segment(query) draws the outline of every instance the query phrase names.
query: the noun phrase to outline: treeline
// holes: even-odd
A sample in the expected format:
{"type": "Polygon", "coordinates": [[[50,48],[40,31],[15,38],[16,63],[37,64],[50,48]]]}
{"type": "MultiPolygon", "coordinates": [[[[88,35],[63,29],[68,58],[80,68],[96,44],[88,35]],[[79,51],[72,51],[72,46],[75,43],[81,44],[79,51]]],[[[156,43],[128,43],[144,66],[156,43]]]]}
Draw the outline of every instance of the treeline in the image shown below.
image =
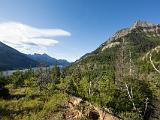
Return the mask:
{"type": "Polygon", "coordinates": [[[59,70],[61,69],[57,66],[54,66],[52,70],[47,69],[45,70],[41,68],[35,72],[31,69],[24,72],[17,71],[10,76],[4,77],[1,73],[0,78],[1,86],[1,93],[0,95],[6,99],[10,97],[9,89],[20,88],[25,88],[26,97],[33,97],[34,91],[39,91],[39,94],[43,94],[46,98],[52,96],[54,92],[62,93],[66,93],[69,95],[76,96],[88,101],[99,106],[104,110],[108,110],[112,113],[124,119],[129,119],[129,118],[137,120],[143,119],[146,120],[150,118],[154,111],[154,102],[156,98],[153,89],[156,89],[153,87],[154,83],[149,83],[144,76],[139,77],[135,77],[134,70],[132,66],[132,72],[130,76],[129,72],[126,74],[127,70],[129,70],[127,61],[126,63],[121,63],[121,67],[117,62],[118,67],[115,70],[115,72],[107,70],[100,71],[98,68],[94,69],[93,65],[85,66],[86,68],[82,70],[80,66],[75,68],[73,72],[68,74],[68,70],[66,73],[66,69],[59,70]],[[10,87],[4,87],[8,85],[10,87]],[[126,72],[124,73],[120,71],[126,72]]]}
{"type": "MultiPolygon", "coordinates": [[[[56,65],[51,69],[43,69],[41,68],[36,71],[30,69],[24,72],[17,71],[10,76],[5,77],[0,73],[0,95],[6,99],[10,97],[10,91],[21,88],[25,88],[25,99],[35,98],[35,95],[39,95],[38,99],[39,98],[44,101],[49,101],[50,97],[55,93],[61,94],[59,93],[67,94],[70,96],[76,96],[88,101],[101,107],[104,111],[109,112],[120,117],[121,118],[127,120],[146,120],[159,119],[160,104],[160,74],[154,69],[148,55],[144,60],[140,59],[150,50],[155,47],[156,39],[152,42],[154,40],[149,40],[148,39],[149,43],[144,43],[148,40],[145,38],[146,41],[142,40],[141,42],[146,44],[141,44],[137,38],[137,37],[133,39],[134,35],[139,36],[136,32],[132,35],[123,39],[118,40],[122,43],[115,48],[111,48],[102,52],[94,54],[81,61],[73,64],[68,67],[61,69],[56,65]],[[138,48],[133,45],[134,44],[138,45],[138,48]],[[131,42],[129,44],[126,40],[131,42]],[[41,94],[44,97],[40,97],[41,94]]],[[[152,52],[152,59],[156,68],[159,69],[159,54],[152,52]]],[[[140,39],[144,39],[142,35],[141,35],[140,39]]],[[[38,108],[38,112],[42,108],[38,108]]]]}
{"type": "Polygon", "coordinates": [[[159,112],[160,114],[160,86],[159,88],[160,83],[159,64],[160,66],[159,57],[159,52],[155,51],[153,53],[152,49],[154,49],[159,42],[159,38],[149,38],[145,35],[137,32],[134,32],[123,38],[117,39],[121,42],[118,46],[106,49],[102,53],[101,49],[98,49],[92,53],[87,57],[78,61],[67,68],[66,69],[67,75],[70,76],[70,80],[69,89],[68,93],[77,96],[79,96],[89,101],[97,104],[105,109],[109,108],[110,112],[111,112],[119,116],[123,119],[142,120],[149,120],[156,119],[156,120],[160,119],[159,112]],[[151,63],[150,56],[152,56],[153,63],[151,63]]]}

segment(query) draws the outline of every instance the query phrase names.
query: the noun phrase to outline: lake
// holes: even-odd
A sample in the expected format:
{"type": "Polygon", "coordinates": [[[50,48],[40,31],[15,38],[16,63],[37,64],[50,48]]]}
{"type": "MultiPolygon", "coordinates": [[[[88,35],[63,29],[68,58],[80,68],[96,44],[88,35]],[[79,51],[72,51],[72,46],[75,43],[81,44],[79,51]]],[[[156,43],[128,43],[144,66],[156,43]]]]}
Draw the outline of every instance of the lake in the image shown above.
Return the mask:
{"type": "MultiPolygon", "coordinates": [[[[12,70],[2,71],[2,74],[5,76],[10,76],[11,75],[19,69],[15,69],[17,70],[12,70]]],[[[48,67],[37,67],[31,68],[35,71],[36,71],[41,68],[42,70],[51,69],[55,66],[53,65],[52,65],[48,67]]],[[[18,71],[20,71],[24,72],[30,69],[22,69],[18,71]]],[[[58,66],[61,68],[64,66],[60,65],[58,66]]]]}

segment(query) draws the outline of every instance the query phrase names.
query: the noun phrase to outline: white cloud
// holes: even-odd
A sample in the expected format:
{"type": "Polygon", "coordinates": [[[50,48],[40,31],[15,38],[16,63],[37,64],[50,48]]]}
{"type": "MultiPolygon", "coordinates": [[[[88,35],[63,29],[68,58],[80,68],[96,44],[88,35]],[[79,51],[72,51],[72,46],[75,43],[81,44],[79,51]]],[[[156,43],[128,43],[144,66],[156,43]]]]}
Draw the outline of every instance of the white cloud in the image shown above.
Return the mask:
{"type": "Polygon", "coordinates": [[[0,41],[20,51],[24,53],[42,53],[46,52],[47,54],[47,47],[54,46],[54,45],[59,43],[58,40],[53,39],[54,37],[59,36],[69,36],[72,34],[64,30],[60,29],[44,29],[36,28],[31,26],[16,22],[2,22],[4,23],[0,23],[0,41]]]}

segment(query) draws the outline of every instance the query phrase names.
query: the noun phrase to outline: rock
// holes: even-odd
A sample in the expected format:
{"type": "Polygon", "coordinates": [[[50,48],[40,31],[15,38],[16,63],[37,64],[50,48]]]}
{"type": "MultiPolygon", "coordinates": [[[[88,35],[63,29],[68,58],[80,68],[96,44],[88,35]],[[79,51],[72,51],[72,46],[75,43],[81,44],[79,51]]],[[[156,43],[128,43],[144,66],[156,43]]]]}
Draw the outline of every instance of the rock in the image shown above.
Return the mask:
{"type": "Polygon", "coordinates": [[[99,120],[100,117],[99,112],[94,109],[91,109],[89,113],[89,119],[94,120],[99,120]]]}
{"type": "Polygon", "coordinates": [[[106,112],[102,110],[98,107],[96,107],[87,101],[82,100],[81,98],[75,97],[71,97],[69,101],[64,105],[59,105],[61,106],[57,107],[57,110],[50,111],[50,113],[41,120],[83,120],[81,119],[90,120],[120,120],[120,119],[114,116],[110,113],[106,112]]]}
{"type": "Polygon", "coordinates": [[[115,47],[115,46],[120,44],[120,42],[114,42],[110,43],[103,47],[102,50],[103,51],[108,48],[115,47]]]}
{"type": "Polygon", "coordinates": [[[74,108],[69,108],[64,112],[63,117],[65,120],[77,120],[81,118],[82,114],[80,111],[74,108]]]}
{"type": "Polygon", "coordinates": [[[79,104],[82,100],[81,98],[75,97],[71,97],[69,101],[68,100],[69,105],[74,107],[75,106],[79,104]]]}
{"type": "Polygon", "coordinates": [[[134,29],[140,27],[144,28],[157,26],[157,24],[155,24],[148,22],[139,20],[135,22],[131,28],[132,29],[134,29]]]}
{"type": "Polygon", "coordinates": [[[103,43],[100,47],[102,47],[101,51],[104,51],[105,49],[113,47],[119,44],[120,44],[120,42],[116,42],[116,40],[120,38],[124,38],[126,36],[134,30],[140,28],[141,28],[140,31],[146,33],[146,36],[151,37],[160,37],[160,24],[156,24],[148,22],[137,20],[139,21],[137,21],[129,28],[125,28],[120,30],[113,35],[114,36],[110,38],[106,41],[108,42],[103,43]]]}
{"type": "Polygon", "coordinates": [[[131,32],[130,28],[126,28],[122,29],[117,32],[113,35],[113,38],[116,40],[117,39],[125,36],[131,32]]]}

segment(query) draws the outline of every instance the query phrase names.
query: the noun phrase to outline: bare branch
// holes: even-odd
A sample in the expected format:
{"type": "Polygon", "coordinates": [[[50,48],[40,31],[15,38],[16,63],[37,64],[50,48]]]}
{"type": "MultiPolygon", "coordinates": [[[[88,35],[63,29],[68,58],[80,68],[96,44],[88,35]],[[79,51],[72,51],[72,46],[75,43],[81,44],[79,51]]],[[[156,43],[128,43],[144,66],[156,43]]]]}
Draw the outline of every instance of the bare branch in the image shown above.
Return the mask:
{"type": "Polygon", "coordinates": [[[134,111],[135,109],[136,111],[136,109],[133,99],[131,95],[132,92],[130,92],[128,86],[126,82],[125,85],[129,98],[132,103],[134,111]]]}
{"type": "Polygon", "coordinates": [[[148,108],[148,102],[149,104],[148,99],[149,101],[148,96],[145,100],[145,106],[144,117],[148,108]]]}
{"type": "Polygon", "coordinates": [[[152,54],[150,52],[150,60],[151,64],[156,71],[160,74],[160,70],[157,69],[154,64],[152,60],[152,54]]]}
{"type": "Polygon", "coordinates": [[[130,49],[129,51],[129,56],[130,62],[129,60],[130,67],[130,71],[129,69],[130,73],[129,71],[131,77],[132,73],[132,55],[130,49]]]}

